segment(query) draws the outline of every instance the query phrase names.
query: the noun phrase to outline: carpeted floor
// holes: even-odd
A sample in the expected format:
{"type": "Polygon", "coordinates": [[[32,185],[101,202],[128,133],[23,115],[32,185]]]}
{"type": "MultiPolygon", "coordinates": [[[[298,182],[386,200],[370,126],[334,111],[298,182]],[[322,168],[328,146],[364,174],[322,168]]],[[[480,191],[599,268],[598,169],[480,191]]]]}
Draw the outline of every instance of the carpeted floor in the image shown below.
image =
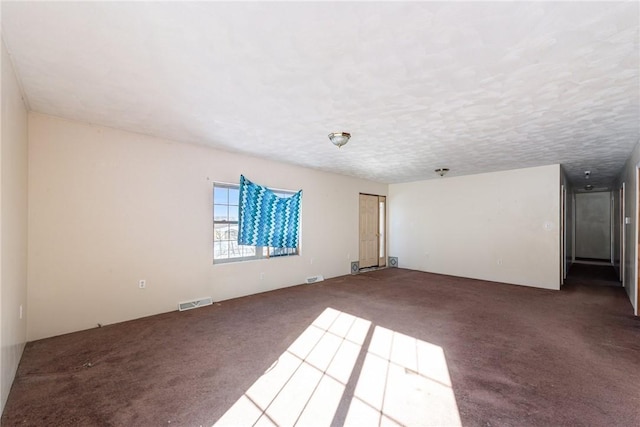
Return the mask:
{"type": "Polygon", "coordinates": [[[589,277],[571,276],[560,292],[451,277],[401,269],[387,269],[241,298],[186,312],[174,312],[28,343],[2,418],[2,426],[201,426],[210,426],[222,418],[227,421],[234,410],[247,418],[237,424],[253,424],[258,397],[254,393],[271,387],[285,401],[272,403],[260,423],[314,425],[369,425],[352,417],[358,407],[378,413],[378,424],[457,424],[477,426],[640,426],[640,319],[633,316],[632,308],[623,288],[589,285],[589,277]],[[304,362],[296,358],[313,330],[345,347],[360,349],[342,358],[351,362],[343,372],[333,369],[339,350],[325,363],[312,351],[304,362]],[[305,365],[316,385],[301,384],[299,378],[274,386],[273,375],[286,369],[288,359],[305,365]],[[379,407],[365,395],[376,390],[377,382],[386,388],[379,407]],[[340,319],[352,322],[342,339],[337,332],[340,319]],[[404,400],[406,390],[391,388],[396,380],[414,387],[404,400]],[[323,396],[315,413],[310,409],[316,395],[323,396]],[[375,365],[386,367],[386,374],[375,375],[375,365]],[[430,395],[438,404],[427,411],[430,395]],[[389,344],[388,350],[378,350],[385,338],[389,344]],[[309,411],[299,416],[301,400],[309,411]],[[444,372],[428,374],[439,366],[445,366],[444,372]],[[323,362],[326,370],[314,371],[323,362]],[[322,384],[338,384],[331,390],[322,384]],[[330,381],[316,383],[319,376],[330,381]]]}
{"type": "Polygon", "coordinates": [[[609,265],[604,265],[585,263],[575,263],[570,267],[566,282],[566,283],[587,284],[591,286],[609,286],[622,287],[621,282],[619,281],[617,273],[613,266],[609,265]]]}

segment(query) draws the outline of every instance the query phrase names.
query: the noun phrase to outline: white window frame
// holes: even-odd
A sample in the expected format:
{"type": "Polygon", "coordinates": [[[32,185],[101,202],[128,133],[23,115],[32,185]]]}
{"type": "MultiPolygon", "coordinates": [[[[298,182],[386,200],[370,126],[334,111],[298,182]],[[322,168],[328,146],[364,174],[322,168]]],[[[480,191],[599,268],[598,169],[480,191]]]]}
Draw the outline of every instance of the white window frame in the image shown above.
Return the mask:
{"type": "MultiPolygon", "coordinates": [[[[272,247],[237,245],[237,231],[238,220],[229,215],[229,211],[233,211],[237,208],[239,216],[239,199],[237,205],[232,203],[228,198],[228,192],[226,203],[216,203],[216,188],[230,190],[236,190],[239,194],[239,184],[233,184],[227,183],[213,182],[213,213],[212,217],[213,221],[213,264],[219,264],[230,263],[254,260],[287,257],[299,255],[300,242],[296,248],[276,248],[272,247]],[[216,220],[216,209],[219,213],[225,209],[220,207],[227,207],[227,216],[224,220],[220,214],[216,220]],[[239,256],[230,256],[231,248],[233,248],[233,253],[239,253],[239,256]],[[235,239],[233,239],[233,226],[235,225],[235,239]],[[226,237],[224,234],[227,226],[226,237]],[[221,256],[226,253],[226,257],[221,256]]],[[[295,195],[296,191],[277,189],[269,189],[279,196],[284,197],[295,195]]]]}

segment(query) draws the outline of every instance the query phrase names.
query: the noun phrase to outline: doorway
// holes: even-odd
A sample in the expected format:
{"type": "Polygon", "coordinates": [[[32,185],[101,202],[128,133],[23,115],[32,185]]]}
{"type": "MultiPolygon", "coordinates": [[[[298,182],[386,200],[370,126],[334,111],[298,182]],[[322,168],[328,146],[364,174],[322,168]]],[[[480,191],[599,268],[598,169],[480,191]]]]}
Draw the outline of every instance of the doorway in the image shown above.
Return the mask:
{"type": "Polygon", "coordinates": [[[598,262],[606,264],[612,264],[611,255],[612,244],[611,239],[611,196],[610,192],[597,192],[593,193],[580,193],[576,194],[575,203],[575,258],[576,262],[598,262]]]}
{"type": "Polygon", "coordinates": [[[387,266],[386,265],[386,197],[382,196],[365,194],[360,194],[359,199],[359,269],[387,266]]]}

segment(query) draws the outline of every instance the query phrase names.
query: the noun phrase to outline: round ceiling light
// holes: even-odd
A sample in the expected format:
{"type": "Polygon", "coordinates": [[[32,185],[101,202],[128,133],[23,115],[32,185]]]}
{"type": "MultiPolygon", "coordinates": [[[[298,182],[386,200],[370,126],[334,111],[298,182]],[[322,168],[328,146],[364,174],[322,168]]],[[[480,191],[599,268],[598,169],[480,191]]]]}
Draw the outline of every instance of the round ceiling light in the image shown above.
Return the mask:
{"type": "Polygon", "coordinates": [[[346,132],[333,132],[328,135],[329,138],[332,143],[339,148],[344,145],[348,142],[351,136],[351,134],[346,132]]]}

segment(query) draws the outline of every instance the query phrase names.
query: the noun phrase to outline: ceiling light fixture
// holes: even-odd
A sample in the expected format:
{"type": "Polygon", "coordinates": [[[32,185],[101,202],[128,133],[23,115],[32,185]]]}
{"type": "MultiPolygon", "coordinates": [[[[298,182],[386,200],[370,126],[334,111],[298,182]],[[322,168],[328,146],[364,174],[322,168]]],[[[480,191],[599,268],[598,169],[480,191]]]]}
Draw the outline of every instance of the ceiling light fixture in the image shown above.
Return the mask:
{"type": "Polygon", "coordinates": [[[589,179],[591,172],[587,170],[587,171],[584,172],[585,178],[585,179],[589,179]]]}
{"type": "Polygon", "coordinates": [[[328,135],[329,138],[332,143],[339,148],[344,145],[348,142],[351,136],[351,134],[346,132],[333,132],[328,135]]]}
{"type": "Polygon", "coordinates": [[[593,190],[594,186],[592,185],[587,185],[583,188],[585,188],[585,190],[589,191],[593,190]]]}
{"type": "Polygon", "coordinates": [[[439,168],[434,170],[434,171],[442,177],[449,172],[449,169],[447,168],[439,168]]]}

